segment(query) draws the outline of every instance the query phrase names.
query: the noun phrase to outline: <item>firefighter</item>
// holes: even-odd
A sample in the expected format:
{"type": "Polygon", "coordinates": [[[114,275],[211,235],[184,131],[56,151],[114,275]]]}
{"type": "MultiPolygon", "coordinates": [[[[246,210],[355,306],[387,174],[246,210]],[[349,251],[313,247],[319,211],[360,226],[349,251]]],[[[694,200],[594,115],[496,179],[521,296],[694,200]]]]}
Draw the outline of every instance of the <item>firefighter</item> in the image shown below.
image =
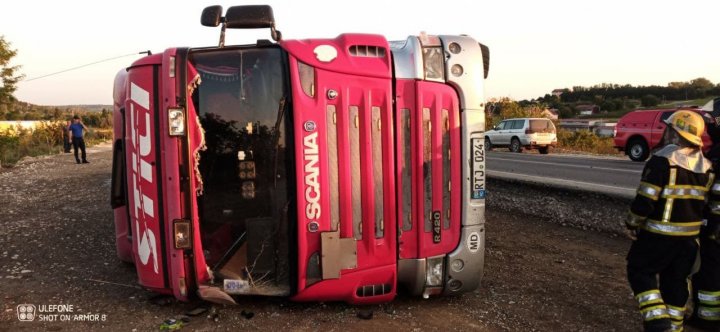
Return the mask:
{"type": "MultiPolygon", "coordinates": [[[[720,210],[720,179],[716,176],[715,182],[710,189],[706,213],[707,225],[702,228],[700,235],[700,270],[694,275],[692,280],[695,309],[692,317],[693,325],[697,327],[715,331],[720,330],[720,210]]],[[[720,168],[720,127],[715,119],[720,119],[720,98],[716,98],[714,104],[713,116],[708,119],[707,131],[713,144],[706,156],[711,161],[716,174],[720,168]]]]}
{"type": "Polygon", "coordinates": [[[701,227],[707,193],[713,183],[713,175],[710,161],[703,156],[701,149],[703,144],[701,136],[705,128],[701,115],[691,111],[676,111],[664,122],[667,124],[660,147],[646,164],[626,225],[630,236],[634,240],[627,256],[627,272],[628,280],[638,302],[645,331],[682,331],[685,307],[689,294],[687,281],[696,258],[698,248],[697,239],[701,227]]]}

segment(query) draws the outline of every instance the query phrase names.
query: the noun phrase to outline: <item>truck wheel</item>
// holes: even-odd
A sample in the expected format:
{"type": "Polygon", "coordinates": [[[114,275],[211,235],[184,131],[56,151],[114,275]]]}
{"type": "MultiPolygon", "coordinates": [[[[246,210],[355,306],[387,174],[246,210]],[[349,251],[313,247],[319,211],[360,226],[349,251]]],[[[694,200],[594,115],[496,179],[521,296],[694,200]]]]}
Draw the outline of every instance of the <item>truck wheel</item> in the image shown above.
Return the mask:
{"type": "Polygon", "coordinates": [[[549,146],[545,146],[547,147],[542,147],[538,149],[540,154],[549,154],[551,150],[551,147],[549,146]]]}
{"type": "Polygon", "coordinates": [[[638,162],[643,162],[648,158],[649,154],[649,149],[647,143],[642,139],[632,139],[628,144],[626,150],[628,155],[631,160],[638,162]]]}
{"type": "Polygon", "coordinates": [[[489,138],[485,138],[484,147],[486,152],[487,151],[492,151],[493,147],[491,140],[489,138]]]}
{"type": "Polygon", "coordinates": [[[515,138],[512,138],[510,146],[510,151],[513,152],[519,153],[522,152],[522,147],[518,138],[517,137],[513,137],[515,138]]]}

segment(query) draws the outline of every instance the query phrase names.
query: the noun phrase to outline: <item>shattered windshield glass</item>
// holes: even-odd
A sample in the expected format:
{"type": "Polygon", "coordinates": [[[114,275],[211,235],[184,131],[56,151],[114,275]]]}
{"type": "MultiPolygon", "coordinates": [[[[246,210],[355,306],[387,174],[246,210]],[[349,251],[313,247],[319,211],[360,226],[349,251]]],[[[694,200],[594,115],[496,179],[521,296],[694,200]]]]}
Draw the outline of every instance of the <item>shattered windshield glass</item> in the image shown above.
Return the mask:
{"type": "Polygon", "coordinates": [[[293,173],[288,148],[290,128],[286,114],[287,103],[287,74],[283,51],[276,47],[260,48],[236,48],[193,53],[191,60],[202,80],[192,96],[198,112],[205,138],[206,150],[200,153],[199,168],[203,183],[203,195],[198,197],[201,228],[205,257],[216,278],[223,279],[226,293],[241,294],[289,295],[288,230],[289,195],[288,184],[292,182],[293,173]]]}

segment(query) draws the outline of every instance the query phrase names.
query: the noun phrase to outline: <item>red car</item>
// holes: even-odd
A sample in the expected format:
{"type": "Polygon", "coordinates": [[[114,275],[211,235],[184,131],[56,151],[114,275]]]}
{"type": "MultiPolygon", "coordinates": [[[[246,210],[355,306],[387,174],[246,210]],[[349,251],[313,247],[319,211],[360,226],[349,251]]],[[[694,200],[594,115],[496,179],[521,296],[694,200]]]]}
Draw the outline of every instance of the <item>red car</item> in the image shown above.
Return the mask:
{"type": "MultiPolygon", "coordinates": [[[[664,122],[673,112],[680,110],[690,110],[705,115],[705,111],[699,108],[693,107],[691,108],[661,109],[649,110],[638,110],[630,112],[619,119],[616,126],[616,131],[614,139],[614,144],[615,148],[629,156],[630,160],[641,162],[646,160],[649,156],[652,149],[656,148],[660,141],[666,126],[664,122]]],[[[704,143],[703,150],[706,151],[711,146],[711,140],[705,131],[702,138],[704,143]]],[[[707,116],[703,116],[706,121],[710,120],[707,116]]]]}
{"type": "Polygon", "coordinates": [[[202,13],[202,25],[222,27],[219,47],[173,48],[140,59],[116,75],[114,94],[114,148],[112,193],[118,257],[135,265],[141,286],[183,300],[196,297],[225,304],[242,295],[286,296],[295,301],[342,301],[359,304],[391,301],[401,287],[418,296],[453,295],[476,290],[483,273],[485,238],[485,202],[484,101],[482,93],[489,62],[489,49],[468,36],[411,36],[402,42],[388,42],[383,36],[367,34],[343,34],[333,39],[284,40],[276,29],[270,6],[238,6],[229,8],[222,18],[221,6],[211,6],[202,13]],[[246,45],[224,46],[225,28],[270,28],[272,39],[246,45]]]}

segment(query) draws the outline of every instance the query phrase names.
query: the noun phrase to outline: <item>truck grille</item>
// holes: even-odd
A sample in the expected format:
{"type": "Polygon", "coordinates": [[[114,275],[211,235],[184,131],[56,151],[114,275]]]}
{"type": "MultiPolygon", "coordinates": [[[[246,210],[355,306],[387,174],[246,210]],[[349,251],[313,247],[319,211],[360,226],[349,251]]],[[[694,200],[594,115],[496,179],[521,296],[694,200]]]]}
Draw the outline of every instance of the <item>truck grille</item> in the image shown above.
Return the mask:
{"type": "Polygon", "coordinates": [[[400,249],[400,258],[418,258],[435,256],[455,249],[459,240],[461,187],[460,140],[460,128],[459,105],[455,92],[447,86],[429,82],[408,82],[407,85],[399,85],[399,89],[416,89],[418,95],[413,99],[407,98],[398,102],[397,124],[398,122],[397,141],[399,193],[398,216],[402,229],[400,249]]]}

